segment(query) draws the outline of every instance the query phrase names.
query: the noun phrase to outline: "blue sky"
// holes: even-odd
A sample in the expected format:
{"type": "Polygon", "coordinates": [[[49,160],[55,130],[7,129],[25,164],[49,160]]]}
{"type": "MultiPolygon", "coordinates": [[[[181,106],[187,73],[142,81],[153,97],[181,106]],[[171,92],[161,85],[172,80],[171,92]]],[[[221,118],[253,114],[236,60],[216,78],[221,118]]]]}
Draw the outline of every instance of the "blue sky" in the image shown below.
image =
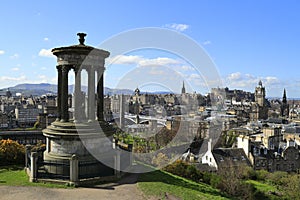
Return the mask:
{"type": "MultiPolygon", "coordinates": [[[[267,96],[282,96],[283,88],[287,88],[287,97],[300,97],[300,38],[299,14],[300,4],[296,1],[207,1],[75,1],[1,1],[0,23],[1,27],[0,48],[0,88],[10,87],[20,83],[26,83],[56,82],[55,59],[49,55],[49,50],[55,47],[77,44],[77,32],[88,32],[86,43],[96,47],[104,41],[122,32],[133,29],[147,27],[155,27],[171,29],[180,32],[198,43],[210,57],[216,65],[224,86],[252,91],[260,79],[266,87],[267,96]]],[[[174,78],[169,80],[178,88],[175,92],[179,92],[183,79],[187,82],[189,92],[195,91],[204,93],[210,90],[200,81],[201,77],[191,69],[188,62],[177,55],[173,55],[169,52],[154,50],[130,51],[109,68],[105,77],[105,85],[111,87],[142,87],[146,90],[150,80],[144,84],[130,81],[128,86],[118,83],[130,74],[136,78],[139,70],[140,80],[152,73],[154,86],[160,89],[165,88],[163,84],[159,87],[159,80],[154,79],[159,75],[174,78]],[[151,66],[153,68],[139,68],[142,64],[151,66]]]]}

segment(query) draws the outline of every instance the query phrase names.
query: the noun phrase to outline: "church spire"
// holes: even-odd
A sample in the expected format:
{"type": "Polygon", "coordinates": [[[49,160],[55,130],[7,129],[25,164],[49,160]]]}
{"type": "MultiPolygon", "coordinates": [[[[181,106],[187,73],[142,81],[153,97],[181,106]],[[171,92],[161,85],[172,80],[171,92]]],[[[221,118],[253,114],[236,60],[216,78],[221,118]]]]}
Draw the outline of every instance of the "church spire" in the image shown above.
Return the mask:
{"type": "Polygon", "coordinates": [[[285,88],[284,89],[282,102],[284,103],[287,103],[286,92],[285,88]]]}
{"type": "Polygon", "coordinates": [[[186,92],[184,82],[183,80],[183,84],[181,92],[183,94],[187,93],[186,92]]]}

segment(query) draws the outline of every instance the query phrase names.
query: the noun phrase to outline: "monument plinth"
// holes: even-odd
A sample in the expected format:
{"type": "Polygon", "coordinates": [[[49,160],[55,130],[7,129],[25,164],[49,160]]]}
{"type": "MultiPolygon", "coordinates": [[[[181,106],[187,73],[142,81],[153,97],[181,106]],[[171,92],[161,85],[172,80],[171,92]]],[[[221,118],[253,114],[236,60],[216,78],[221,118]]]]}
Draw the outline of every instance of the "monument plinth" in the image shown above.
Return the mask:
{"type": "MultiPolygon", "coordinates": [[[[112,144],[102,138],[113,134],[113,130],[103,119],[103,77],[105,58],[109,57],[109,52],[104,50],[98,49],[84,44],[86,33],[78,33],[80,44],[64,47],[56,48],[52,49],[53,54],[57,57],[57,71],[58,75],[57,94],[57,109],[58,115],[56,121],[42,131],[46,139],[46,150],[44,153],[44,161],[58,161],[67,162],[72,159],[75,154],[79,161],[90,162],[98,161],[89,153],[94,147],[94,151],[104,155],[112,148],[112,144]],[[75,74],[74,111],[72,119],[70,119],[69,114],[68,95],[70,91],[68,91],[68,75],[73,70],[75,74]],[[81,89],[81,71],[87,70],[88,80],[88,87],[87,96],[81,89]],[[105,134],[99,134],[99,128],[96,127],[100,127],[105,134]],[[87,144],[89,148],[88,152],[87,148],[87,144]]],[[[50,167],[47,169],[49,173],[63,174],[69,173],[65,166],[60,166],[50,167]]],[[[93,173],[98,170],[106,170],[105,165],[101,166],[91,164],[86,168],[84,173],[93,173]]],[[[79,172],[79,175],[84,172],[79,172]]]]}

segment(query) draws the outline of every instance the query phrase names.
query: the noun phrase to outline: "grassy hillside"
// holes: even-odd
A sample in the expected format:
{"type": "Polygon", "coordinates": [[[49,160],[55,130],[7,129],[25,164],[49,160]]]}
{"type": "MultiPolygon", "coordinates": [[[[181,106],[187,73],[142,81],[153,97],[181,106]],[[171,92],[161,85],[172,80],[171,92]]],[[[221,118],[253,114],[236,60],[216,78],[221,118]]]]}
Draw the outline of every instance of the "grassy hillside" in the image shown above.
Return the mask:
{"type": "Polygon", "coordinates": [[[34,183],[29,182],[29,178],[25,172],[23,167],[13,166],[7,166],[9,167],[2,166],[0,169],[0,187],[1,185],[18,186],[39,186],[48,187],[63,188],[67,188],[67,186],[63,185],[54,184],[34,183]]]}
{"type": "Polygon", "coordinates": [[[138,186],[141,190],[146,196],[154,196],[164,198],[165,193],[172,195],[184,200],[207,199],[228,199],[221,193],[217,190],[208,185],[201,183],[197,183],[180,177],[163,171],[153,171],[155,172],[146,173],[140,176],[138,180],[138,186]]]}

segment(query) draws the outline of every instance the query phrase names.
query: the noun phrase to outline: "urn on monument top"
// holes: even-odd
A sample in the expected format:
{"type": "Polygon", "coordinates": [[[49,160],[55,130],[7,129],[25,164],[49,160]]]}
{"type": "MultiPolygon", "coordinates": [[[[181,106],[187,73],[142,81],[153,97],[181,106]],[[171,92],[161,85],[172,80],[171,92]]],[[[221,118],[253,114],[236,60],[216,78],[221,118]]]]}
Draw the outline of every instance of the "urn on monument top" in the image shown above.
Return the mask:
{"type": "Polygon", "coordinates": [[[110,54],[109,52],[101,49],[95,48],[91,46],[85,45],[85,37],[88,35],[85,33],[77,33],[77,36],[79,36],[79,44],[64,47],[60,47],[52,49],[52,53],[57,57],[57,64],[60,65],[77,65],[77,66],[82,64],[89,65],[103,65],[104,59],[108,57],[110,54]]]}
{"type": "Polygon", "coordinates": [[[77,34],[79,37],[79,41],[80,45],[84,45],[85,40],[85,36],[88,34],[84,33],[77,33],[77,34]]]}

